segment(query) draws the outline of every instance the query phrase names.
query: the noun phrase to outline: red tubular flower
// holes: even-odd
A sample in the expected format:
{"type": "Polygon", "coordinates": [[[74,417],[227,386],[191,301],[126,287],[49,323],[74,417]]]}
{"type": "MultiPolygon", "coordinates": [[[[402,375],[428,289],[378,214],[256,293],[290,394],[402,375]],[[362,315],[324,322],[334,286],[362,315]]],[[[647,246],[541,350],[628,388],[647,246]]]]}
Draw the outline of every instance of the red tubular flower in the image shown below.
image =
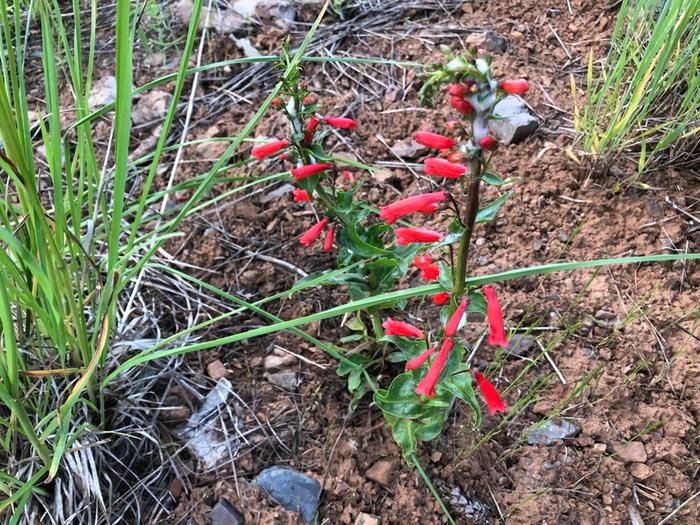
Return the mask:
{"type": "Polygon", "coordinates": [[[440,267],[434,264],[430,264],[421,269],[421,277],[429,281],[436,281],[440,274],[440,267]]]}
{"type": "Polygon", "coordinates": [[[484,286],[482,291],[487,301],[487,316],[489,324],[489,332],[488,343],[495,346],[507,347],[508,342],[504,327],[502,309],[494,288],[491,286],[484,286]]]}
{"type": "Polygon", "coordinates": [[[449,319],[445,326],[445,337],[451,337],[455,335],[458,329],[463,316],[468,304],[467,300],[463,298],[460,303],[458,307],[449,319]]]}
{"type": "Polygon", "coordinates": [[[333,166],[329,163],[319,163],[317,164],[312,164],[306,165],[293,169],[291,172],[295,179],[299,181],[307,177],[312,176],[326,170],[331,168],[333,166]]]}
{"type": "Polygon", "coordinates": [[[342,117],[325,117],[324,122],[334,127],[342,129],[352,129],[356,128],[356,123],[353,119],[342,117]]]}
{"type": "Polygon", "coordinates": [[[427,175],[438,176],[449,178],[458,178],[466,172],[467,168],[463,164],[452,163],[447,160],[439,158],[428,158],[424,160],[424,171],[427,175]]]}
{"type": "Polygon", "coordinates": [[[473,111],[473,107],[470,102],[469,102],[463,98],[456,96],[451,96],[451,105],[460,113],[464,115],[470,115],[473,111]]]}
{"type": "Polygon", "coordinates": [[[449,85],[447,90],[449,95],[456,97],[463,97],[469,93],[468,87],[463,84],[459,83],[453,83],[449,85]]]}
{"type": "Polygon", "coordinates": [[[281,106],[281,102],[282,103],[280,98],[273,98],[271,102],[271,104],[273,107],[277,107],[281,106]]]}
{"type": "Polygon", "coordinates": [[[334,239],[334,235],[335,235],[333,226],[331,227],[328,232],[325,240],[323,250],[324,248],[324,252],[329,253],[331,250],[333,245],[334,239]]]}
{"type": "Polygon", "coordinates": [[[480,139],[479,143],[482,148],[486,150],[495,150],[498,146],[498,141],[493,137],[488,135],[480,139]]]}
{"type": "Polygon", "coordinates": [[[414,258],[413,263],[416,268],[422,269],[432,263],[432,257],[429,255],[419,255],[414,258]]]}
{"type": "Polygon", "coordinates": [[[438,210],[439,208],[439,204],[437,203],[432,203],[428,205],[427,205],[419,210],[418,209],[418,213],[425,214],[431,214],[438,210]]]}
{"type": "Polygon", "coordinates": [[[446,304],[449,300],[449,294],[446,292],[440,292],[432,297],[432,302],[437,305],[442,305],[446,304]]]}
{"type": "Polygon", "coordinates": [[[386,220],[388,224],[391,224],[400,218],[415,212],[420,212],[427,207],[447,200],[447,194],[444,190],[438,192],[421,194],[406,198],[385,206],[380,209],[380,217],[386,220]]]}
{"type": "Polygon", "coordinates": [[[504,91],[510,94],[522,95],[526,93],[529,89],[529,84],[526,80],[522,79],[508,79],[501,81],[500,86],[504,91]]]}
{"type": "Polygon", "coordinates": [[[289,141],[285,140],[279,140],[257,146],[252,149],[251,153],[257,160],[261,160],[268,156],[272,155],[289,145],[289,141]]]}
{"type": "Polygon", "coordinates": [[[349,182],[353,182],[354,180],[354,176],[352,172],[345,170],[342,174],[345,180],[349,182]]]}
{"type": "Polygon", "coordinates": [[[475,372],[474,376],[486,401],[490,415],[493,415],[497,412],[505,413],[506,409],[506,405],[493,385],[479,372],[475,372]]]}
{"type": "Polygon", "coordinates": [[[308,192],[303,189],[299,188],[297,188],[292,191],[294,197],[294,201],[297,202],[302,202],[311,201],[311,197],[309,196],[308,192]]]}
{"type": "Polygon", "coordinates": [[[434,360],[430,368],[422,380],[417,386],[415,392],[419,395],[424,395],[430,398],[434,397],[435,393],[435,387],[443,370],[450,352],[454,344],[454,342],[450,339],[445,339],[440,351],[434,360]]]}
{"type": "Polygon", "coordinates": [[[410,324],[405,322],[392,320],[391,318],[387,318],[382,324],[386,335],[391,336],[400,336],[409,337],[424,338],[423,332],[418,328],[410,324]]]}
{"type": "Polygon", "coordinates": [[[313,115],[307,123],[305,136],[304,137],[304,143],[308,145],[311,144],[312,139],[316,129],[319,123],[319,119],[313,115]]]}
{"type": "Polygon", "coordinates": [[[307,232],[302,235],[300,239],[300,243],[308,247],[319,237],[327,223],[329,222],[329,219],[326,217],[319,222],[315,225],[310,228],[307,232]]]}
{"type": "Polygon", "coordinates": [[[401,245],[405,245],[413,243],[426,243],[440,241],[445,237],[439,232],[425,228],[415,228],[405,227],[403,228],[397,228],[395,232],[397,239],[397,244],[401,245]]]}
{"type": "Polygon", "coordinates": [[[427,147],[440,150],[453,148],[457,143],[451,138],[435,133],[424,131],[420,131],[415,136],[415,141],[418,143],[427,147]]]}
{"type": "Polygon", "coordinates": [[[433,345],[433,346],[419,355],[410,359],[406,364],[405,369],[408,370],[416,370],[425,363],[430,356],[434,353],[437,348],[437,345],[433,345]]]}

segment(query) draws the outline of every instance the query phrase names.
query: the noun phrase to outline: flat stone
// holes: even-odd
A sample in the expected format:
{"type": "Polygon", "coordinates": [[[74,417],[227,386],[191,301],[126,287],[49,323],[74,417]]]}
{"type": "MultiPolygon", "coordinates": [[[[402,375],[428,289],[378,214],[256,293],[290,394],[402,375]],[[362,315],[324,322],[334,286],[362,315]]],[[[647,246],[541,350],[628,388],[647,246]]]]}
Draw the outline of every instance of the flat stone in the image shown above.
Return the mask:
{"type": "Polygon", "coordinates": [[[293,390],[297,388],[298,384],[298,377],[296,372],[288,371],[286,372],[270,373],[266,373],[262,376],[270,383],[286,390],[293,390]]]}
{"type": "Polygon", "coordinates": [[[357,517],[353,525],[380,525],[380,521],[378,517],[373,515],[368,514],[361,512],[357,517]]]}
{"type": "Polygon", "coordinates": [[[522,100],[517,97],[511,95],[506,97],[497,103],[493,112],[501,118],[489,120],[489,130],[501,143],[510,144],[519,142],[534,132],[538,126],[537,118],[530,114],[522,100]]]}
{"type": "Polygon", "coordinates": [[[618,458],[624,461],[639,463],[646,463],[648,457],[643,443],[639,441],[634,441],[630,443],[616,447],[615,452],[618,458]]]}
{"type": "Polygon", "coordinates": [[[262,471],[255,480],[257,484],[285,509],[299,513],[303,520],[310,525],[314,524],[321,493],[321,485],[311,477],[286,467],[273,466],[262,471]]]}
{"type": "Polygon", "coordinates": [[[220,499],[209,513],[209,519],[212,525],[243,525],[245,521],[242,515],[225,499],[220,499]]]}
{"type": "Polygon", "coordinates": [[[279,370],[295,364],[297,360],[294,356],[290,355],[281,356],[275,355],[269,355],[265,357],[264,366],[265,370],[279,370]]]}
{"type": "Polygon", "coordinates": [[[521,334],[514,334],[511,338],[505,351],[510,355],[521,356],[527,353],[532,348],[535,343],[535,337],[531,335],[521,334]]]}
{"type": "Polygon", "coordinates": [[[380,460],[375,462],[366,473],[367,478],[380,484],[389,487],[392,483],[394,465],[394,461],[388,460],[380,460]]]}
{"type": "Polygon", "coordinates": [[[543,426],[535,425],[528,431],[527,438],[528,444],[535,445],[551,445],[560,440],[573,438],[580,432],[580,428],[567,420],[563,419],[559,421],[553,420],[547,421],[543,426]]]}
{"type": "Polygon", "coordinates": [[[643,463],[633,463],[630,468],[630,471],[633,477],[641,480],[645,480],[653,474],[653,470],[649,467],[643,463]]]}

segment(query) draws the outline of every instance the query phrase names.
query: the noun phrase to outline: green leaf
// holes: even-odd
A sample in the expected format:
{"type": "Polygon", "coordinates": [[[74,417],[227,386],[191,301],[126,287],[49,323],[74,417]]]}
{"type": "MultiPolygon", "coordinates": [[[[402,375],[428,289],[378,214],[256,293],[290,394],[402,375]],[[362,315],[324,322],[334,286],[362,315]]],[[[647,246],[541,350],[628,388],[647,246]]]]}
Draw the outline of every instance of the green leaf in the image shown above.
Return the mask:
{"type": "Polygon", "coordinates": [[[349,404],[349,412],[352,413],[355,411],[358,405],[361,400],[370,389],[365,381],[363,382],[353,394],[352,398],[349,404]]]}
{"type": "Polygon", "coordinates": [[[501,178],[496,174],[492,172],[487,171],[482,174],[481,178],[484,182],[488,184],[496,187],[505,185],[510,183],[514,181],[514,178],[505,179],[505,180],[501,178]]]}
{"type": "Polygon", "coordinates": [[[476,223],[488,222],[494,219],[498,211],[511,195],[514,192],[510,191],[505,193],[498,198],[494,201],[485,207],[479,210],[476,217],[476,223]]]}
{"type": "Polygon", "coordinates": [[[340,338],[340,342],[344,344],[346,343],[355,342],[363,339],[367,336],[364,334],[354,334],[346,336],[340,338]]]}
{"type": "Polygon", "coordinates": [[[406,360],[416,356],[423,352],[427,349],[426,341],[417,339],[392,336],[385,336],[380,340],[390,342],[400,350],[406,358],[406,360]]]}
{"type": "Polygon", "coordinates": [[[473,292],[469,294],[469,304],[466,311],[468,313],[477,312],[487,316],[487,304],[486,300],[482,294],[478,292],[473,292]]]}
{"type": "Polygon", "coordinates": [[[452,268],[448,266],[445,262],[441,261],[437,263],[440,269],[440,273],[438,277],[438,282],[442,288],[446,291],[452,290],[454,286],[453,279],[453,273],[452,268]]]}
{"type": "Polygon", "coordinates": [[[400,418],[414,419],[420,417],[423,411],[423,403],[421,397],[414,392],[417,384],[411,373],[402,373],[394,378],[385,395],[382,395],[380,391],[376,392],[374,398],[375,402],[383,412],[393,415],[400,418]]]}
{"type": "Polygon", "coordinates": [[[349,375],[348,380],[348,390],[351,392],[355,391],[360,385],[362,381],[362,373],[358,370],[352,370],[349,375]]]}
{"type": "Polygon", "coordinates": [[[365,333],[367,330],[359,314],[358,314],[351,317],[350,320],[345,323],[345,326],[349,329],[355,331],[359,331],[365,333]]]}
{"type": "Polygon", "coordinates": [[[400,448],[405,459],[412,466],[417,448],[416,433],[416,427],[414,421],[407,419],[392,417],[390,414],[384,413],[384,417],[391,428],[394,439],[400,448]]]}
{"type": "Polygon", "coordinates": [[[469,405],[475,413],[474,427],[479,427],[482,419],[481,409],[479,404],[473,387],[471,374],[468,365],[461,363],[456,372],[452,374],[439,383],[436,389],[439,392],[443,389],[469,405]]]}

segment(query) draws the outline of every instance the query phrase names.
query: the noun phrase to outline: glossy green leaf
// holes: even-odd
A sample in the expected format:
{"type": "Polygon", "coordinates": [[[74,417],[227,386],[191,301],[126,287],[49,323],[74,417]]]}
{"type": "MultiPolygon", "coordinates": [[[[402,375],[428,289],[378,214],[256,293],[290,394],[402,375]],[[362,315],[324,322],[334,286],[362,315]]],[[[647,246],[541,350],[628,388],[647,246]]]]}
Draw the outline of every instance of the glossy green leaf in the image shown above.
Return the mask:
{"type": "Polygon", "coordinates": [[[477,214],[476,219],[476,223],[480,223],[492,221],[496,216],[497,212],[513,193],[514,192],[510,191],[505,193],[499,197],[494,201],[485,207],[480,209],[477,214]]]}
{"type": "Polygon", "coordinates": [[[414,419],[420,417],[423,411],[423,403],[421,397],[414,392],[417,384],[412,375],[408,373],[404,373],[395,377],[384,396],[380,391],[376,392],[374,398],[375,402],[383,412],[393,415],[400,418],[414,419]]]}
{"type": "Polygon", "coordinates": [[[505,185],[513,182],[514,178],[504,179],[500,178],[497,174],[488,171],[482,174],[481,179],[486,183],[492,186],[496,186],[496,187],[505,185]]]}
{"type": "Polygon", "coordinates": [[[465,363],[461,363],[455,372],[441,381],[435,389],[439,392],[443,389],[469,405],[474,412],[475,419],[474,426],[478,428],[480,426],[482,419],[481,409],[479,404],[473,387],[472,378],[469,368],[465,363]]]}

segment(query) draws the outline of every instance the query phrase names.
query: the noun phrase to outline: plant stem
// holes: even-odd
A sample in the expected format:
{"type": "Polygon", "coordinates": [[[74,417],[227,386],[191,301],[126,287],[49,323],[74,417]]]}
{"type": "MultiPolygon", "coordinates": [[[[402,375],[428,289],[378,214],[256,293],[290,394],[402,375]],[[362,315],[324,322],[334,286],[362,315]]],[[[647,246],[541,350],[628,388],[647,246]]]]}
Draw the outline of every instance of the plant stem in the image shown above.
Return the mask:
{"type": "Polygon", "coordinates": [[[437,501],[448,520],[452,525],[457,525],[454,519],[451,515],[447,507],[440,496],[428,475],[423,469],[418,461],[417,457],[413,454],[410,458],[418,471],[423,480],[426,484],[431,492],[436,501],[437,501]]]}
{"type": "Polygon", "coordinates": [[[384,332],[382,326],[381,316],[377,310],[371,309],[369,312],[371,319],[376,340],[380,340],[384,336],[384,332]]]}
{"type": "Polygon", "coordinates": [[[466,271],[472,234],[479,207],[479,193],[481,180],[482,158],[482,152],[481,151],[470,161],[470,180],[468,188],[468,199],[466,211],[466,227],[461,239],[459,247],[456,272],[454,278],[454,295],[455,299],[459,298],[465,290],[466,271]]]}

